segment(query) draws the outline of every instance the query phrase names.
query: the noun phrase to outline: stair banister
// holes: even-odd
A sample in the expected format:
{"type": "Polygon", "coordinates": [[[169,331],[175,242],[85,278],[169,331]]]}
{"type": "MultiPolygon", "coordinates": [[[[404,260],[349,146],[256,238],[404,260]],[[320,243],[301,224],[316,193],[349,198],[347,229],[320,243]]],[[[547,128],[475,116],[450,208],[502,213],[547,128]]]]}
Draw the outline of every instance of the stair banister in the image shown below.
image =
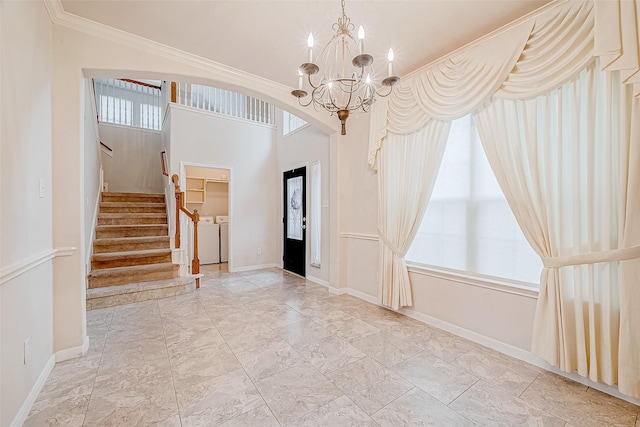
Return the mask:
{"type": "MultiPolygon", "coordinates": [[[[191,273],[195,275],[200,273],[200,263],[198,255],[198,224],[200,216],[196,209],[192,214],[184,205],[185,203],[185,193],[180,191],[179,178],[177,174],[173,174],[171,178],[175,188],[176,210],[176,222],[175,245],[176,249],[180,248],[180,241],[181,237],[180,232],[180,212],[184,213],[189,218],[193,221],[193,258],[191,266],[191,273]]],[[[196,278],[196,288],[200,288],[200,279],[196,278]]]]}

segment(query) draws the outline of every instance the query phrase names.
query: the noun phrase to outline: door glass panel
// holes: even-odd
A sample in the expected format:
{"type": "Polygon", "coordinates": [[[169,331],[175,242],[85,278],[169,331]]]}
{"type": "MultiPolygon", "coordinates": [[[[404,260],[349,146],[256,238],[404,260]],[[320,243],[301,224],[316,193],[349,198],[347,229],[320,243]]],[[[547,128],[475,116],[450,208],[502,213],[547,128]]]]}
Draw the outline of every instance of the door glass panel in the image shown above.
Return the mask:
{"type": "Polygon", "coordinates": [[[303,236],[302,209],[302,185],[303,181],[302,176],[287,179],[287,239],[302,240],[303,236]]]}

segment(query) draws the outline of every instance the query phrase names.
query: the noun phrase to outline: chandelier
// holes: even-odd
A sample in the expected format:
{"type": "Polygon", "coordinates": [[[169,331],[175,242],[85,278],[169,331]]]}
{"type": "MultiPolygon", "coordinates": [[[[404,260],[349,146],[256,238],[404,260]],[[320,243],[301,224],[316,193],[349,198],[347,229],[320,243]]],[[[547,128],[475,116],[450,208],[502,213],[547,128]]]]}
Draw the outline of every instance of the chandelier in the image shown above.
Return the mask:
{"type": "Polygon", "coordinates": [[[342,15],[331,27],[336,32],[316,58],[317,63],[323,65],[323,72],[315,84],[312,76],[320,72],[320,66],[314,63],[313,50],[314,41],[312,33],[308,38],[308,62],[301,64],[298,70],[298,89],[291,91],[292,95],[298,98],[299,104],[305,107],[312,104],[317,111],[319,106],[337,116],[342,125],[341,134],[346,135],[346,128],[345,124],[350,112],[361,109],[365,112],[369,111],[377,96],[386,97],[391,93],[392,87],[399,82],[400,78],[393,75],[393,50],[389,49],[388,60],[388,76],[383,79],[379,88],[374,82],[373,57],[365,52],[364,43],[364,28],[360,26],[358,32],[358,41],[351,35],[355,28],[349,17],[344,13],[345,1],[341,0],[342,15]],[[303,78],[305,74],[312,93],[309,100],[305,102],[301,100],[309,94],[303,88],[303,78]]]}

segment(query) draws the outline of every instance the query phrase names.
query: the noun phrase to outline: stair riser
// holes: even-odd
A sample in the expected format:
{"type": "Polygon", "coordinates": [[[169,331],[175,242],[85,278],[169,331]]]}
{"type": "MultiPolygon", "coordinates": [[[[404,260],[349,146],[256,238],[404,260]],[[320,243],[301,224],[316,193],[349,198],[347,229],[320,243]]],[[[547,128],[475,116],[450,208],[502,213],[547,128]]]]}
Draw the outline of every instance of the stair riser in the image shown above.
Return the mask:
{"type": "Polygon", "coordinates": [[[114,195],[110,195],[107,193],[102,193],[102,202],[116,202],[139,203],[164,203],[164,196],[146,196],[142,195],[138,196],[114,195]]]}
{"type": "Polygon", "coordinates": [[[114,206],[100,206],[100,213],[166,213],[166,209],[164,205],[157,207],[146,207],[140,206],[141,207],[114,206]]]}
{"type": "Polygon", "coordinates": [[[144,281],[150,281],[168,279],[176,277],[177,269],[178,268],[170,270],[162,270],[150,272],[146,271],[144,272],[126,271],[119,273],[115,273],[108,276],[100,277],[89,277],[89,288],[92,289],[109,286],[133,283],[144,281]]]}
{"type": "Polygon", "coordinates": [[[146,228],[129,227],[117,229],[96,229],[96,238],[100,239],[105,238],[134,237],[157,236],[164,236],[168,235],[168,226],[163,227],[144,227],[146,228]]]}
{"type": "Polygon", "coordinates": [[[121,259],[107,260],[92,261],[91,268],[94,270],[109,268],[124,267],[142,265],[146,265],[164,263],[171,263],[171,253],[145,257],[130,257],[121,259]]]}
{"type": "Polygon", "coordinates": [[[167,220],[166,215],[165,216],[157,218],[132,217],[128,218],[98,218],[98,225],[129,225],[152,224],[166,224],[167,220]]]}
{"type": "Polygon", "coordinates": [[[107,245],[94,245],[93,254],[116,252],[145,250],[152,249],[164,249],[169,248],[169,239],[167,238],[165,242],[165,240],[157,242],[141,243],[115,243],[107,245]]]}

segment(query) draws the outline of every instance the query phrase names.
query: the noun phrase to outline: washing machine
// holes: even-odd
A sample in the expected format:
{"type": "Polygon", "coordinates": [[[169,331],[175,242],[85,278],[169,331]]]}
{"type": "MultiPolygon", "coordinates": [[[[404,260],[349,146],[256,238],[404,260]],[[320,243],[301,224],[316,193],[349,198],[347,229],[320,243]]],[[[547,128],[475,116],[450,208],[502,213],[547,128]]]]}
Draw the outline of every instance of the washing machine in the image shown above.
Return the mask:
{"type": "MultiPolygon", "coordinates": [[[[219,225],[214,222],[214,216],[201,216],[198,225],[198,255],[201,265],[220,263],[219,229],[219,225]]],[[[190,241],[193,242],[193,222],[189,221],[190,241]]],[[[189,244],[189,253],[190,259],[193,259],[193,244],[189,244]]]]}
{"type": "Polygon", "coordinates": [[[229,246],[229,216],[216,216],[215,219],[216,224],[219,225],[219,229],[220,237],[219,239],[220,243],[220,262],[228,262],[229,246]]]}

